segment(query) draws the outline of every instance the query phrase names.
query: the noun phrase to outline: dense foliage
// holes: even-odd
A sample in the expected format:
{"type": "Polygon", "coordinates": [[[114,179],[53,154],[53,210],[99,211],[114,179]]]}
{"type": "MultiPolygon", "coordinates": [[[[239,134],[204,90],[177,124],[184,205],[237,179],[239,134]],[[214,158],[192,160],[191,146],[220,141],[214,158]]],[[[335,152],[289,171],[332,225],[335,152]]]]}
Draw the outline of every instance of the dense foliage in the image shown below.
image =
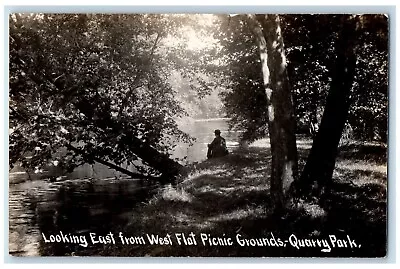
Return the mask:
{"type": "Polygon", "coordinates": [[[28,168],[39,167],[50,162],[57,162],[69,171],[82,163],[93,162],[94,156],[121,165],[148,163],[137,154],[147,148],[154,149],[162,155],[147,154],[153,159],[168,155],[170,151],[179,141],[190,142],[191,138],[177,128],[176,119],[187,113],[175,98],[176,91],[170,78],[173,71],[189,78],[188,83],[194,82],[191,88],[198,93],[209,92],[211,83],[204,81],[200,75],[198,62],[184,60],[197,55],[186,53],[186,44],[170,45],[170,35],[177,35],[177,29],[190,20],[186,16],[145,15],[35,14],[12,14],[9,19],[10,27],[10,92],[10,166],[19,163],[28,168]],[[65,154],[56,154],[66,148],[65,154]]]}
{"type": "MultiPolygon", "coordinates": [[[[10,168],[17,162],[28,168],[40,167],[50,162],[59,164],[69,171],[78,165],[100,158],[118,165],[137,165],[139,170],[143,163],[156,168],[148,161],[166,158],[178,142],[192,142],[190,137],[178,128],[177,120],[182,116],[203,117],[219,117],[223,102],[226,116],[230,118],[231,127],[243,130],[242,139],[252,141],[267,135],[267,102],[262,80],[261,63],[254,36],[245,16],[218,16],[213,24],[202,25],[197,22],[200,15],[154,15],[146,14],[124,15],[58,14],[12,14],[9,19],[10,29],[9,43],[10,159],[10,168]],[[186,33],[194,33],[211,40],[209,44],[192,42],[186,33]],[[216,97],[220,91],[222,102],[216,97]]],[[[298,133],[307,133],[311,124],[319,125],[332,77],[331,69],[335,62],[334,44],[339,32],[342,15],[283,15],[281,21],[290,82],[295,106],[298,133]]],[[[387,17],[381,15],[364,15],[361,21],[357,58],[356,75],[351,94],[352,104],[347,122],[347,132],[354,139],[387,141],[388,35],[387,17]]]]}
{"type": "MultiPolygon", "coordinates": [[[[292,88],[297,120],[297,133],[308,133],[311,124],[319,124],[325,104],[326,98],[332,78],[331,70],[335,62],[334,44],[339,32],[342,15],[282,15],[282,21],[283,33],[288,64],[289,78],[292,88]]],[[[224,47],[223,56],[225,60],[225,74],[231,79],[227,79],[227,90],[222,94],[228,116],[232,118],[231,123],[232,127],[244,128],[243,139],[251,141],[266,136],[267,114],[263,89],[260,60],[258,58],[256,43],[245,16],[220,16],[221,30],[216,33],[216,37],[220,39],[224,47]]],[[[371,140],[386,141],[387,137],[388,55],[388,25],[387,18],[383,15],[363,15],[361,21],[360,34],[357,38],[363,44],[357,52],[357,59],[356,76],[351,95],[352,105],[346,126],[346,134],[350,134],[350,138],[361,140],[371,140]]]]}
{"type": "Polygon", "coordinates": [[[230,123],[231,128],[236,128],[244,131],[242,137],[245,140],[251,141],[261,137],[265,137],[268,133],[267,126],[267,105],[265,93],[263,86],[260,58],[253,34],[247,24],[247,20],[239,16],[234,17],[224,16],[220,16],[220,28],[214,33],[216,38],[220,41],[222,48],[218,57],[220,57],[224,66],[221,70],[225,79],[225,89],[221,94],[225,110],[227,117],[231,118],[230,123]]]}

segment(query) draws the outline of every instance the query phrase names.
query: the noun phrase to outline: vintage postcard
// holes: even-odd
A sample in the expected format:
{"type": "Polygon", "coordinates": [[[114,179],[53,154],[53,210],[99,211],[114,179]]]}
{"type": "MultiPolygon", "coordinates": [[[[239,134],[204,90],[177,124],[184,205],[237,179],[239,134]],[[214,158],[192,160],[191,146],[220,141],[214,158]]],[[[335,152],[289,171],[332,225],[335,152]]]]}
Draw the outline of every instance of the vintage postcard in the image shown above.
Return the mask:
{"type": "Polygon", "coordinates": [[[214,257],[384,257],[387,253],[387,185],[389,18],[387,14],[188,14],[10,13],[9,21],[9,254],[13,256],[214,257]]]}

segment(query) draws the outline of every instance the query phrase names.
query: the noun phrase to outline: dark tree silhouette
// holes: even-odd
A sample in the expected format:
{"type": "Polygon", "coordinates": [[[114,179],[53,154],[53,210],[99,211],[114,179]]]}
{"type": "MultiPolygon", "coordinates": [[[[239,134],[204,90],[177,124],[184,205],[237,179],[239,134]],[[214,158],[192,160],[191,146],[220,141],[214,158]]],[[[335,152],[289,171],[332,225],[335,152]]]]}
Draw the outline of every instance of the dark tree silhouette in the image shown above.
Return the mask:
{"type": "Polygon", "coordinates": [[[330,85],[330,89],[319,130],[314,139],[311,151],[297,186],[300,194],[309,196],[311,193],[311,187],[315,181],[320,192],[328,185],[332,178],[339,142],[343,131],[350,107],[350,94],[354,80],[356,66],[357,32],[357,21],[355,17],[351,16],[341,17],[342,21],[342,27],[336,42],[335,48],[336,60],[331,71],[332,73],[332,81],[330,85]]]}

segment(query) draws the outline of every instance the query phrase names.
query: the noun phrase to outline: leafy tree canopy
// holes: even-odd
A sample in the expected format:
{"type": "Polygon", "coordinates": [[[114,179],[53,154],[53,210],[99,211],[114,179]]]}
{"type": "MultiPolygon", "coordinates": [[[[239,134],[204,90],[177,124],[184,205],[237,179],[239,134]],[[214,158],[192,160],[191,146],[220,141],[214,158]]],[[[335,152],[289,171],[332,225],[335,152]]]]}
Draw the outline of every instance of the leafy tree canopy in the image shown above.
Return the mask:
{"type": "MultiPolygon", "coordinates": [[[[205,59],[198,59],[202,50],[192,50],[181,31],[182,27],[194,24],[194,17],[182,15],[158,15],[147,14],[125,15],[59,14],[12,14],[9,19],[10,29],[10,166],[19,163],[28,168],[39,166],[55,160],[55,153],[64,148],[68,149],[67,154],[57,157],[56,160],[68,170],[87,162],[91,163],[96,156],[116,164],[150,164],[137,153],[144,152],[145,148],[157,150],[149,158],[156,159],[165,158],[178,141],[189,142],[193,139],[177,128],[176,119],[187,114],[185,110],[175,98],[176,90],[170,78],[173,73],[186,78],[192,90],[202,97],[210,92],[216,83],[206,77],[208,65],[205,59]],[[181,42],[171,43],[173,39],[181,42]]],[[[146,172],[155,172],[147,168],[146,172]]]]}
{"type": "MultiPolygon", "coordinates": [[[[282,26],[288,65],[289,78],[294,99],[298,132],[308,132],[309,123],[319,124],[325,103],[332,76],[331,69],[335,62],[334,44],[340,30],[340,22],[345,15],[289,15],[282,15],[282,26]]],[[[261,65],[257,52],[256,41],[245,16],[241,15],[236,16],[220,15],[219,21],[220,28],[213,33],[223,47],[219,56],[223,61],[224,66],[221,71],[226,79],[225,90],[222,94],[227,116],[231,117],[231,126],[237,128],[245,130],[242,139],[252,141],[267,135],[267,112],[266,99],[263,87],[261,65]]],[[[361,22],[359,39],[363,44],[357,52],[357,58],[356,76],[351,95],[353,104],[348,119],[348,125],[355,139],[386,141],[387,127],[387,96],[388,82],[387,78],[388,54],[388,26],[387,17],[383,15],[361,15],[361,22]]]]}

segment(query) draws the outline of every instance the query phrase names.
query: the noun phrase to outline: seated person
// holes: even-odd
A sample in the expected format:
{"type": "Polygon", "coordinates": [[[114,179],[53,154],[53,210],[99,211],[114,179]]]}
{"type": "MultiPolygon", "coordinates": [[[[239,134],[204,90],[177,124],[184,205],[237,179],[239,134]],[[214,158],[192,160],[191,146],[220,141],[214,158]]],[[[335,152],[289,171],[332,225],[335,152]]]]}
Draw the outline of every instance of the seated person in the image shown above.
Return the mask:
{"type": "Polygon", "coordinates": [[[215,137],[211,144],[208,144],[208,147],[207,158],[221,157],[227,155],[228,153],[227,146],[226,148],[226,143],[224,138],[219,135],[221,134],[220,130],[215,130],[215,137]]]}

